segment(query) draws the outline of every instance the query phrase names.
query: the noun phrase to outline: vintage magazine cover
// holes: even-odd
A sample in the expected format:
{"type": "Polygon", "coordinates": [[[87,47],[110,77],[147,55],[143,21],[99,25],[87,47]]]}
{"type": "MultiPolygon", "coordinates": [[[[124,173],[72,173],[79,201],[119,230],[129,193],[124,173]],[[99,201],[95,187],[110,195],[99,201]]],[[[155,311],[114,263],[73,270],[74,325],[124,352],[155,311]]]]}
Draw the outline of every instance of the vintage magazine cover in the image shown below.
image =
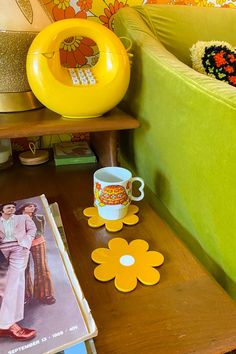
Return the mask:
{"type": "MultiPolygon", "coordinates": [[[[16,353],[33,354],[47,354],[56,353],[75,344],[89,339],[97,335],[97,328],[88,305],[75,274],[67,252],[50,209],[50,207],[45,196],[41,195],[36,197],[15,201],[16,207],[16,215],[20,215],[25,205],[36,205],[35,215],[38,221],[44,219],[43,230],[41,225],[40,236],[36,231],[35,245],[31,247],[28,268],[25,272],[26,285],[25,288],[25,296],[31,292],[30,298],[25,297],[24,312],[23,319],[16,323],[24,328],[34,329],[36,333],[35,337],[31,340],[21,341],[15,338],[0,336],[0,354],[12,354],[16,353]],[[44,239],[44,252],[41,252],[41,260],[36,262],[33,249],[41,242],[42,235],[44,239]],[[43,284],[41,276],[37,275],[38,267],[43,265],[47,268],[46,272],[41,271],[41,274],[45,273],[49,279],[43,284]],[[45,289],[50,290],[53,301],[47,302],[41,296],[45,289]],[[29,284],[33,285],[31,291],[29,291],[30,287],[29,284]]],[[[1,253],[0,258],[0,305],[2,308],[2,301],[7,284],[8,263],[1,253]]]]}
{"type": "MultiPolygon", "coordinates": [[[[84,342],[80,342],[79,344],[75,344],[75,345],[57,353],[58,354],[97,354],[94,341],[92,337],[84,342]]],[[[60,233],[62,241],[63,241],[64,245],[69,256],[70,258],[70,255],[68,245],[61,215],[59,206],[57,202],[53,202],[55,203],[50,204],[50,209],[53,216],[55,222],[60,233]]]]}

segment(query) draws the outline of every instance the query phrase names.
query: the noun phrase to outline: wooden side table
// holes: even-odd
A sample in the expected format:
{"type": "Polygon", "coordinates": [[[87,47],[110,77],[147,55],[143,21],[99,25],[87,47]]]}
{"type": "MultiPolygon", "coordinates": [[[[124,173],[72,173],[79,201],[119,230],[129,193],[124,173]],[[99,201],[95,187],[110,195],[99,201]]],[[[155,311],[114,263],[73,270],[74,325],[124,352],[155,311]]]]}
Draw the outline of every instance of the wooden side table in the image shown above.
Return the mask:
{"type": "Polygon", "coordinates": [[[50,202],[58,201],[74,268],[97,325],[98,329],[98,335],[95,339],[95,344],[98,354],[223,354],[236,348],[236,305],[233,301],[191,254],[191,253],[147,203],[143,202],[138,203],[140,210],[139,214],[140,220],[136,226],[125,226],[120,232],[114,233],[107,232],[104,227],[93,229],[87,225],[87,219],[83,214],[83,210],[93,204],[93,172],[100,166],[92,164],[87,166],[79,165],[62,166],[58,168],[51,162],[44,165],[31,167],[17,164],[12,168],[0,172],[1,202],[26,198],[44,193],[50,202]],[[165,258],[164,264],[158,268],[161,276],[159,284],[152,286],[138,285],[136,289],[130,293],[122,293],[115,289],[113,281],[103,283],[96,280],[92,274],[96,265],[91,259],[91,252],[98,247],[107,247],[108,241],[115,237],[123,237],[129,242],[138,238],[146,240],[149,244],[151,250],[161,251],[165,258]]]}
{"type": "Polygon", "coordinates": [[[138,128],[139,124],[138,120],[117,108],[115,108],[101,117],[85,119],[69,119],[63,118],[56,113],[45,108],[24,112],[4,113],[0,113],[0,138],[11,138],[28,137],[67,133],[91,132],[91,142],[98,156],[100,164],[104,166],[111,166],[117,164],[117,157],[118,131],[122,130],[138,128]]]}

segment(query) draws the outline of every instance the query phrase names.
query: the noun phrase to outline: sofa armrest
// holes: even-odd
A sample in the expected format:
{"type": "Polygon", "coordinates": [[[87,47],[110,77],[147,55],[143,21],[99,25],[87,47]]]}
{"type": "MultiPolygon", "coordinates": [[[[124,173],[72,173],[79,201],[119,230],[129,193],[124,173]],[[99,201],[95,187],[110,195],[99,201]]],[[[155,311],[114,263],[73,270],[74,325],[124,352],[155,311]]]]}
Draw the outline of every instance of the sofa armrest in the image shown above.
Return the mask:
{"type": "MultiPolygon", "coordinates": [[[[123,8],[116,14],[114,22],[114,30],[117,35],[121,37],[128,37],[132,42],[132,47],[131,51],[134,55],[133,60],[133,66],[130,89],[133,92],[132,86],[133,82],[136,83],[137,77],[137,73],[139,78],[148,76],[149,80],[156,81],[156,78],[149,76],[145,69],[147,57],[153,62],[155,67],[161,70],[165,70],[167,74],[173,75],[173,78],[181,82],[193,89],[198,90],[204,94],[208,94],[211,98],[224,103],[235,109],[236,107],[236,89],[233,87],[225,83],[200,73],[183,63],[167,50],[159,40],[148,27],[136,11],[135,8],[123,8]],[[143,69],[140,71],[140,66],[143,69]]],[[[156,69],[153,74],[157,73],[156,69]]]]}
{"type": "Polygon", "coordinates": [[[236,88],[195,71],[181,62],[173,55],[166,50],[162,44],[158,41],[133,8],[126,8],[119,11],[115,18],[115,33],[119,36],[129,37],[133,43],[133,61],[130,86],[122,104],[123,108],[127,110],[139,119],[142,127],[128,134],[128,138],[122,148],[123,156],[128,162],[132,161],[132,167],[138,175],[144,178],[147,189],[166,207],[173,217],[201,246],[206,253],[223,271],[236,284],[236,263],[234,259],[236,252],[235,232],[236,228],[236,185],[236,88]]]}

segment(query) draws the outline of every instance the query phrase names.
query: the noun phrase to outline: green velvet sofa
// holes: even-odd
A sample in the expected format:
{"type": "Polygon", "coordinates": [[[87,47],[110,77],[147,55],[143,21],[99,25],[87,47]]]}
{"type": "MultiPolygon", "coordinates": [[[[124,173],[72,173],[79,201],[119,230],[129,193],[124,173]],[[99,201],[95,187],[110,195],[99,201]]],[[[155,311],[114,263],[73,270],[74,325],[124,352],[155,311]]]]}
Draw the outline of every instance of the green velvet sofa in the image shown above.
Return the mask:
{"type": "Polygon", "coordinates": [[[228,84],[197,72],[191,68],[190,47],[198,41],[209,41],[213,40],[226,41],[236,47],[236,10],[227,8],[217,8],[177,5],[145,5],[123,8],[118,11],[114,20],[114,32],[121,37],[128,37],[132,42],[133,59],[129,89],[121,104],[122,108],[136,117],[142,125],[139,129],[123,133],[121,138],[120,157],[121,164],[133,170],[134,174],[144,178],[146,185],[145,189],[146,197],[152,205],[167,221],[191,250],[207,268],[232,297],[236,299],[236,88],[228,84]]]}

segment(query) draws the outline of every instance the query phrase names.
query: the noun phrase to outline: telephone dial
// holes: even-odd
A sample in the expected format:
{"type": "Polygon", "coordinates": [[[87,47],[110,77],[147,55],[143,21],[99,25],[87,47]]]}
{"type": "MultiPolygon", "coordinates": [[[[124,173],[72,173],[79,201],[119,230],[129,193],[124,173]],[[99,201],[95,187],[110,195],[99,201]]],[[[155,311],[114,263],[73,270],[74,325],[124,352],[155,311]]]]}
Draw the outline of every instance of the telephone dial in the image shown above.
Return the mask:
{"type": "Polygon", "coordinates": [[[42,30],[34,39],[28,51],[26,65],[27,75],[30,87],[37,98],[42,104],[51,110],[67,118],[90,118],[100,116],[114,107],[121,101],[128,87],[130,78],[130,67],[129,54],[119,38],[110,30],[98,23],[83,19],[65,19],[51,24],[42,30]],[[99,51],[99,57],[97,62],[93,67],[67,68],[62,66],[60,60],[60,44],[67,38],[78,35],[84,37],[90,37],[96,44],[99,51]]]}

